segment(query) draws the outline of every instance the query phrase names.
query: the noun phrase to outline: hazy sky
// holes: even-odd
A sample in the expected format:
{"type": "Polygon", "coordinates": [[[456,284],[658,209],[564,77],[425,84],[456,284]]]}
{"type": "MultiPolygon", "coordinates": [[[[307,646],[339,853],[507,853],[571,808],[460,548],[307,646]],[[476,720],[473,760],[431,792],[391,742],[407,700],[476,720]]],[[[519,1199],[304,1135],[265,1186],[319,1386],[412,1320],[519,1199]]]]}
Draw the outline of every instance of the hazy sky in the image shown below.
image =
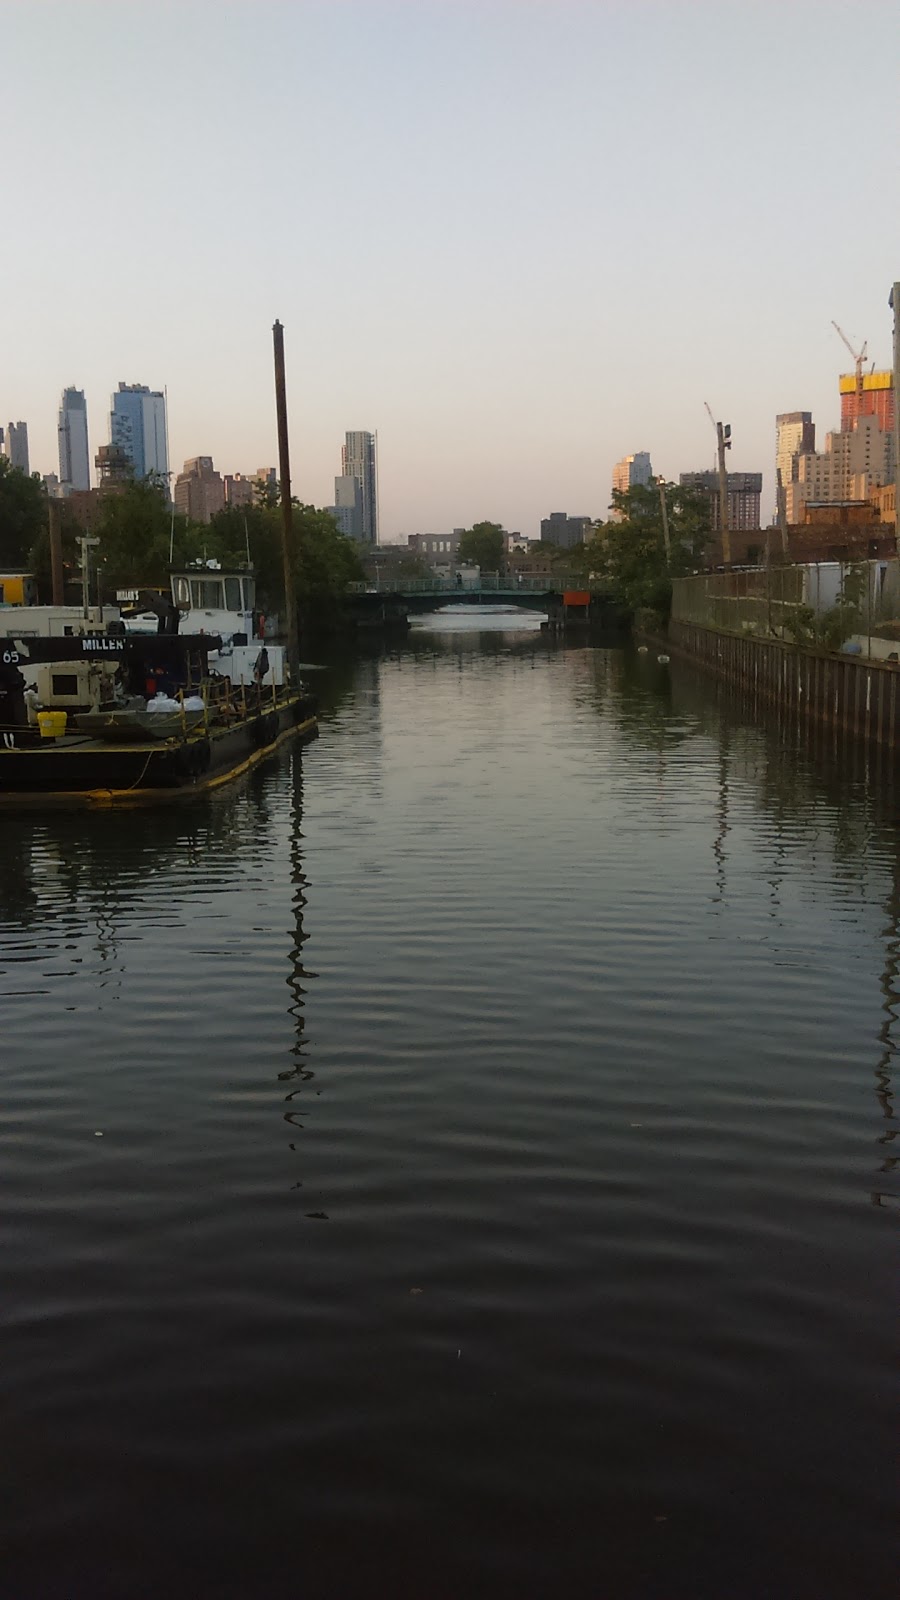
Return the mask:
{"type": "Polygon", "coordinates": [[[889,283],[899,277],[900,7],[895,0],[697,0],[443,0],[236,3],[0,0],[4,238],[0,418],[28,421],[33,469],[55,471],[58,392],[68,383],[87,390],[92,451],[108,438],[109,394],[120,379],[168,387],[172,460],[210,453],[221,471],[249,471],[276,458],[270,327],[276,315],[285,323],[295,492],[318,504],[330,503],[344,429],[371,428],[380,436],[381,539],[491,518],[530,533],[551,509],[599,515],[608,507],[611,466],[623,453],[646,448],[665,474],[711,465],[715,441],[703,400],[734,427],[733,468],[765,470],[765,511],[771,510],[775,412],[811,408],[821,436],[838,422],[837,374],[851,363],[830,324],[833,317],[882,364],[890,363],[889,283]]]}

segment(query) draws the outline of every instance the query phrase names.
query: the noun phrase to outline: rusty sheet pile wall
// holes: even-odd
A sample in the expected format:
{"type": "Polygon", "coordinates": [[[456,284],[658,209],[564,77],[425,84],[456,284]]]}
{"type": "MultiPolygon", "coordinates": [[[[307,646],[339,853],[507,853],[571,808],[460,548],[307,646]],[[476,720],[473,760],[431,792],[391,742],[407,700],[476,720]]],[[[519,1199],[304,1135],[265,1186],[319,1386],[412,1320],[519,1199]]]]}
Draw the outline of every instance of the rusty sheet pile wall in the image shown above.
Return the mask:
{"type": "Polygon", "coordinates": [[[755,707],[777,705],[788,718],[821,723],[840,733],[868,741],[882,751],[893,752],[900,744],[900,693],[898,689],[900,667],[886,663],[799,649],[777,639],[767,639],[716,632],[709,628],[672,619],[667,637],[671,647],[692,657],[712,669],[718,678],[741,689],[755,707]]]}

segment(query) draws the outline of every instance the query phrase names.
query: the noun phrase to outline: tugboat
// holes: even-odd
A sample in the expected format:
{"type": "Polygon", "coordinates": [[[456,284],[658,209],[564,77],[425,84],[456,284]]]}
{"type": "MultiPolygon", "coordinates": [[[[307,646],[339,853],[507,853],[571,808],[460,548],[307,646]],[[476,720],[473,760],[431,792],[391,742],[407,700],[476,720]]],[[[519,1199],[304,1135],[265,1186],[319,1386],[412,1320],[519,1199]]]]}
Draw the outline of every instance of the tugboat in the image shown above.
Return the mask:
{"type": "Polygon", "coordinates": [[[131,806],[167,800],[211,789],[253,767],[290,735],[312,736],[317,730],[315,701],[302,682],[289,683],[284,647],[253,641],[239,631],[227,642],[214,633],[126,634],[122,622],[108,623],[106,629],[58,638],[24,633],[27,608],[11,610],[3,618],[10,632],[0,639],[0,806],[23,808],[54,802],[92,806],[131,806]]]}

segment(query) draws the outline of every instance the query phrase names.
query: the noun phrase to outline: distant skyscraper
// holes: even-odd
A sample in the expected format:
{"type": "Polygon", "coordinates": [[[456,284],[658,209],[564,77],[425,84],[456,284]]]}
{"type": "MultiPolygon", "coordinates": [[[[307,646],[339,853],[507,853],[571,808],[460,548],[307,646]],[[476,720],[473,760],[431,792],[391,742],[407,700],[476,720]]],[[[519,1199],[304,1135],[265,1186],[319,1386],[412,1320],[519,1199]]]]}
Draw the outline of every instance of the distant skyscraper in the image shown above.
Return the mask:
{"type": "Polygon", "coordinates": [[[135,478],[142,478],[155,474],[168,483],[168,464],[166,430],[166,402],[163,392],[149,390],[148,386],[120,384],[117,392],[113,395],[110,420],[110,441],[124,450],[132,464],[135,478]]]}
{"type": "Polygon", "coordinates": [[[361,481],[355,476],[346,474],[335,478],[335,504],[328,508],[343,535],[358,542],[363,541],[363,502],[361,481]]]}
{"type": "Polygon", "coordinates": [[[623,493],[638,485],[648,485],[652,479],[652,468],[649,452],[643,451],[626,456],[613,467],[612,489],[623,493]]]}
{"type": "Polygon", "coordinates": [[[857,416],[849,429],[828,433],[824,452],[808,452],[798,458],[798,479],[787,485],[786,502],[787,518],[790,523],[802,522],[805,504],[866,500],[876,490],[894,481],[894,433],[884,430],[876,413],[864,413],[857,416]]]}
{"type": "Polygon", "coordinates": [[[800,456],[815,452],[815,426],[810,412],[797,411],[780,415],[776,416],[776,483],[779,469],[785,490],[790,482],[796,482],[800,475],[799,464],[800,456]]]}
{"type": "Polygon", "coordinates": [[[73,388],[67,388],[62,392],[58,428],[59,456],[59,477],[62,484],[78,490],[90,489],[90,460],[88,444],[87,413],[84,392],[73,388]]]}
{"type": "Polygon", "coordinates": [[[230,509],[246,508],[255,504],[257,480],[247,475],[238,473],[224,475],[223,482],[225,506],[230,509]]]}
{"type": "Polygon", "coordinates": [[[25,422],[21,421],[14,423],[10,421],[6,431],[5,452],[12,467],[17,468],[27,474],[29,473],[29,456],[27,426],[25,422]]]}
{"type": "Polygon", "coordinates": [[[589,516],[570,516],[564,512],[553,512],[549,517],[542,520],[540,526],[540,542],[551,544],[561,548],[572,548],[590,539],[593,521],[589,516]]]}
{"type": "Polygon", "coordinates": [[[341,531],[360,542],[367,544],[377,544],[378,519],[377,512],[376,443],[373,432],[346,432],[342,456],[342,475],[335,479],[335,505],[332,509],[341,531]]]}
{"type": "MultiPolygon", "coordinates": [[[[742,531],[759,529],[760,524],[760,503],[762,487],[762,473],[730,472],[727,475],[728,529],[742,531]]],[[[721,532],[719,479],[717,471],[709,471],[682,473],[679,479],[680,486],[706,495],[709,501],[711,526],[714,532],[721,532]]]]}
{"type": "Polygon", "coordinates": [[[203,456],[186,460],[182,472],[176,479],[174,490],[175,508],[192,522],[208,524],[213,516],[224,509],[225,501],[224,487],[220,474],[214,467],[212,458],[203,456]]]}

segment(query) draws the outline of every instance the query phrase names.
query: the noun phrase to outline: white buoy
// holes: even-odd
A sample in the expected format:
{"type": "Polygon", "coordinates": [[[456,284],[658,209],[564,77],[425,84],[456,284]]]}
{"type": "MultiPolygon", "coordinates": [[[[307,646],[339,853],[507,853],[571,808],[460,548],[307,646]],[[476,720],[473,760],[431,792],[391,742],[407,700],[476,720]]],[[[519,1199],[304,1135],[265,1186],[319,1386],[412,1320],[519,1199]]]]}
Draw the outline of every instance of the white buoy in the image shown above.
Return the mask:
{"type": "Polygon", "coordinates": [[[648,654],[648,646],[639,646],[637,653],[642,654],[648,654]]]}
{"type": "Polygon", "coordinates": [[[668,664],[671,658],[666,654],[660,654],[657,659],[660,664],[668,664]]]}

